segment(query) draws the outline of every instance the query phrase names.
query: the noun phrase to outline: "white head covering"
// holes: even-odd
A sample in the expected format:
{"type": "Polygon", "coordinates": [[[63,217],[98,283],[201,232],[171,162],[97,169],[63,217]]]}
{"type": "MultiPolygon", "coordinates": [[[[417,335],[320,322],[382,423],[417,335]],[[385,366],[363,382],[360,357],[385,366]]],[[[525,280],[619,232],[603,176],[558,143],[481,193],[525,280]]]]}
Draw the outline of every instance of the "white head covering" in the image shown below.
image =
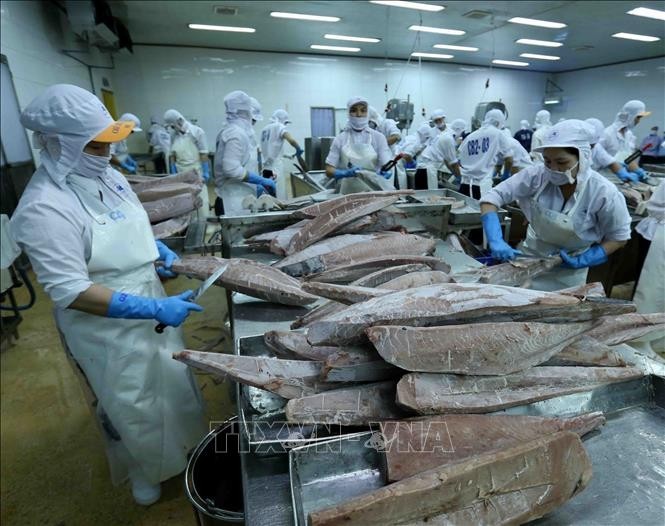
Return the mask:
{"type": "Polygon", "coordinates": [[[251,97],[244,92],[239,90],[231,92],[224,97],[224,102],[226,113],[226,119],[227,123],[235,122],[245,129],[247,131],[251,131],[252,107],[251,97]]]}
{"type": "Polygon", "coordinates": [[[537,112],[535,119],[535,128],[538,129],[545,126],[551,126],[550,115],[549,111],[543,109],[537,112]]]}
{"type": "Polygon", "coordinates": [[[286,125],[290,123],[289,116],[287,112],[282,109],[278,109],[273,112],[271,119],[271,121],[275,122],[279,122],[286,125]]]}
{"type": "Polygon", "coordinates": [[[583,173],[590,167],[591,149],[590,143],[596,132],[594,128],[584,121],[573,119],[569,119],[554,125],[546,132],[541,146],[534,148],[534,151],[542,153],[546,148],[576,148],[579,153],[579,172],[583,173]]]}
{"type": "Polygon", "coordinates": [[[418,127],[416,132],[420,142],[420,144],[424,144],[428,142],[432,136],[434,129],[430,126],[429,122],[424,122],[418,127]]]}
{"type": "MultiPolygon", "coordinates": [[[[93,140],[102,132],[115,123],[108,111],[97,97],[88,91],[74,85],[56,84],[48,88],[41,94],[31,101],[21,114],[20,122],[26,128],[33,131],[33,144],[41,149],[40,159],[48,174],[56,184],[63,186],[67,175],[77,165],[86,144],[93,140]]],[[[125,135],[117,140],[124,139],[125,135]]]]}
{"type": "Polygon", "coordinates": [[[253,97],[250,97],[251,109],[252,119],[256,121],[263,121],[262,109],[261,105],[257,99],[253,97]]]}
{"type": "Polygon", "coordinates": [[[380,125],[383,120],[381,116],[377,110],[372,106],[369,106],[368,110],[369,122],[373,122],[377,127],[380,125]]]}
{"type": "Polygon", "coordinates": [[[589,118],[584,121],[588,124],[593,128],[594,134],[590,138],[590,143],[594,144],[598,142],[604,131],[605,127],[602,121],[596,118],[589,118]]]}
{"type": "Polygon", "coordinates": [[[174,109],[168,109],[164,114],[164,121],[166,125],[171,125],[180,132],[185,133],[189,127],[189,123],[184,117],[181,113],[174,109]]]}
{"type": "Polygon", "coordinates": [[[450,128],[452,129],[456,136],[462,134],[465,130],[467,126],[466,121],[462,119],[456,119],[451,122],[450,128]]]}
{"type": "Polygon", "coordinates": [[[637,100],[631,100],[625,103],[621,111],[616,114],[615,123],[620,125],[621,128],[625,127],[632,128],[635,124],[635,118],[639,116],[646,117],[652,112],[647,112],[644,102],[637,100]]]}
{"type": "Polygon", "coordinates": [[[356,97],[351,97],[347,102],[347,112],[349,112],[352,106],[353,106],[359,103],[362,103],[369,107],[369,105],[368,101],[366,97],[358,96],[354,96],[356,97]]]}
{"type": "Polygon", "coordinates": [[[443,109],[438,108],[438,109],[433,110],[431,114],[430,115],[430,121],[433,121],[437,119],[441,119],[441,118],[445,119],[445,113],[443,109]]]}
{"type": "Polygon", "coordinates": [[[496,127],[500,129],[504,126],[506,118],[504,113],[498,109],[493,109],[488,111],[485,115],[483,122],[483,126],[491,125],[496,127]]]}
{"type": "Polygon", "coordinates": [[[144,130],[141,129],[141,124],[140,120],[136,115],[129,113],[125,113],[120,117],[119,121],[130,121],[135,123],[135,125],[132,131],[132,133],[136,132],[140,132],[144,130]]]}
{"type": "MultiPolygon", "coordinates": [[[[366,128],[369,121],[369,117],[354,117],[349,115],[349,116],[346,128],[348,130],[360,131],[366,128]],[[364,122],[364,125],[361,123],[364,122]]],[[[351,109],[354,105],[359,104],[363,104],[369,108],[368,100],[364,97],[358,96],[350,98],[347,102],[347,113],[350,114],[351,109]]]]}
{"type": "Polygon", "coordinates": [[[528,120],[521,120],[520,122],[520,126],[522,130],[529,129],[529,125],[530,127],[528,120]]]}

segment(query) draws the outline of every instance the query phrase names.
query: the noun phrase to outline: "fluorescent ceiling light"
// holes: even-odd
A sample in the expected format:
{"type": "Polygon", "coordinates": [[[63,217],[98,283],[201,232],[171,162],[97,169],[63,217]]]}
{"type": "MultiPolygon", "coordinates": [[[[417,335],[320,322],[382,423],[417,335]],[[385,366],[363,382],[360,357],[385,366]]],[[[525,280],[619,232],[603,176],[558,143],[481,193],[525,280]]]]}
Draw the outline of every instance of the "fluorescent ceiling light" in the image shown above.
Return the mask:
{"type": "Polygon", "coordinates": [[[538,46],[547,47],[560,47],[564,45],[559,42],[548,41],[529,39],[523,38],[516,40],[516,43],[521,44],[538,46]]]}
{"type": "Polygon", "coordinates": [[[519,56],[525,58],[530,58],[544,60],[549,60],[553,61],[560,60],[559,56],[546,55],[538,54],[527,53],[523,53],[519,56]]]}
{"type": "Polygon", "coordinates": [[[327,22],[337,22],[341,20],[339,17],[314,15],[293,13],[283,12],[271,12],[270,16],[277,18],[293,19],[302,20],[312,21],[327,22]]]}
{"type": "Polygon", "coordinates": [[[189,29],[230,32],[254,33],[256,30],[253,28],[246,27],[224,26],[217,25],[197,24],[188,24],[189,29]]]}
{"type": "Polygon", "coordinates": [[[656,37],[643,35],[621,32],[612,35],[612,37],[633,40],[647,42],[654,42],[660,40],[660,38],[656,37]]]}
{"type": "Polygon", "coordinates": [[[310,47],[311,49],[320,50],[338,51],[351,52],[357,52],[361,51],[361,48],[353,47],[334,46],[322,45],[311,45],[310,47]]]}
{"type": "Polygon", "coordinates": [[[376,38],[362,37],[349,36],[330,34],[325,34],[323,38],[334,40],[349,41],[356,42],[377,43],[382,40],[376,38]]]}
{"type": "Polygon", "coordinates": [[[553,22],[535,19],[525,18],[519,17],[515,17],[508,20],[508,22],[519,24],[541,27],[558,29],[566,27],[566,24],[557,22],[553,22]]]}
{"type": "Polygon", "coordinates": [[[542,102],[546,105],[560,104],[561,100],[560,98],[547,98],[542,102]]]}
{"type": "Polygon", "coordinates": [[[491,61],[493,62],[491,63],[502,65],[525,66],[529,66],[529,62],[524,62],[505,60],[496,59],[491,61]]]}
{"type": "Polygon", "coordinates": [[[441,44],[437,44],[433,46],[434,48],[443,49],[455,50],[464,51],[470,51],[474,52],[479,50],[480,49],[476,47],[464,46],[453,45],[441,44]]]}
{"type": "Polygon", "coordinates": [[[454,57],[453,55],[443,54],[433,53],[415,52],[410,54],[412,57],[429,58],[449,59],[454,57]]]}
{"type": "Polygon", "coordinates": [[[413,25],[408,28],[409,30],[425,32],[441,34],[460,36],[458,35],[463,35],[467,32],[460,30],[447,29],[441,28],[431,27],[425,26],[413,25]]]}
{"type": "Polygon", "coordinates": [[[627,14],[655,19],[660,20],[665,20],[665,11],[664,11],[642,7],[638,7],[627,12],[627,14]]]}
{"type": "Polygon", "coordinates": [[[432,12],[437,12],[442,10],[446,7],[443,6],[406,1],[388,1],[370,0],[370,3],[378,4],[383,5],[394,7],[399,7],[432,12]]]}

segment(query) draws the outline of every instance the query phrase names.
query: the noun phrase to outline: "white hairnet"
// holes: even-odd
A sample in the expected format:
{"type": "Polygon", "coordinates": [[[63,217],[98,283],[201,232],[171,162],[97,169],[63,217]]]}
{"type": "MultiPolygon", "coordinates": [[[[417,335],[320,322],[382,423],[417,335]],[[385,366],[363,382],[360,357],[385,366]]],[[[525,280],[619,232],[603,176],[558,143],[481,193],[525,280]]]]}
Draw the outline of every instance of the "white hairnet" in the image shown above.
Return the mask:
{"type": "Polygon", "coordinates": [[[483,126],[488,125],[492,125],[500,129],[504,126],[506,118],[505,114],[501,110],[497,109],[493,109],[488,111],[485,115],[483,122],[483,126]]]}
{"type": "Polygon", "coordinates": [[[430,115],[430,120],[433,121],[437,119],[441,119],[441,118],[445,119],[445,113],[443,109],[438,108],[438,109],[433,110],[431,114],[430,115]]]}
{"type": "Polygon", "coordinates": [[[383,119],[379,113],[373,106],[369,106],[368,111],[368,113],[369,121],[375,123],[377,126],[380,125],[383,119]]]}
{"type": "Polygon", "coordinates": [[[428,122],[424,122],[418,127],[416,132],[421,144],[425,144],[431,138],[433,133],[433,129],[428,122]]]}
{"type": "Polygon", "coordinates": [[[590,143],[594,144],[598,142],[604,131],[605,127],[602,121],[596,118],[589,118],[584,121],[588,124],[594,129],[594,133],[590,139],[590,143]]]}
{"type": "Polygon", "coordinates": [[[164,121],[166,124],[173,125],[180,119],[185,120],[181,113],[174,109],[168,109],[164,114],[164,121]]]}
{"type": "Polygon", "coordinates": [[[634,121],[636,117],[641,116],[643,117],[648,115],[652,112],[647,112],[644,102],[637,100],[631,100],[625,103],[620,113],[618,111],[615,122],[625,125],[631,125],[634,121]]]}
{"type": "Polygon", "coordinates": [[[251,115],[252,109],[251,97],[244,92],[239,90],[228,93],[224,98],[225,110],[227,114],[237,114],[239,111],[246,112],[246,115],[251,115]]]}
{"type": "Polygon", "coordinates": [[[50,87],[31,101],[21,114],[20,122],[26,128],[33,131],[33,144],[41,148],[40,159],[50,177],[59,185],[63,185],[68,174],[78,162],[85,145],[115,122],[100,100],[90,92],[77,86],[65,84],[57,84],[50,87]]]}
{"type": "Polygon", "coordinates": [[[289,115],[288,114],[285,110],[282,109],[278,109],[273,112],[271,119],[274,122],[279,122],[283,124],[287,124],[291,122],[289,119],[289,115]]]}
{"type": "Polygon", "coordinates": [[[521,129],[528,129],[530,125],[528,121],[529,120],[522,120],[521,119],[520,124],[521,129]]]}
{"type": "Polygon", "coordinates": [[[546,148],[576,148],[579,153],[580,171],[584,171],[590,166],[591,150],[591,140],[595,135],[595,129],[585,121],[574,119],[569,119],[554,125],[546,132],[541,146],[534,148],[534,151],[542,153],[546,148]]]}
{"type": "Polygon", "coordinates": [[[357,96],[350,98],[347,102],[347,111],[350,111],[351,107],[359,103],[361,103],[365,105],[369,108],[369,104],[367,98],[359,96],[357,96]]]}
{"type": "Polygon", "coordinates": [[[465,131],[467,124],[465,120],[461,119],[454,119],[450,125],[451,128],[456,135],[458,135],[465,131]]]}
{"type": "Polygon", "coordinates": [[[261,105],[257,99],[253,97],[250,97],[251,110],[252,118],[256,121],[263,121],[262,109],[261,105]]]}
{"type": "Polygon", "coordinates": [[[543,109],[536,113],[535,121],[535,125],[536,129],[545,126],[551,126],[550,116],[550,112],[543,109]]]}
{"type": "Polygon", "coordinates": [[[119,121],[131,121],[135,123],[135,127],[133,128],[132,132],[139,132],[143,131],[141,128],[141,123],[139,118],[133,114],[129,113],[125,113],[120,117],[119,121]]]}

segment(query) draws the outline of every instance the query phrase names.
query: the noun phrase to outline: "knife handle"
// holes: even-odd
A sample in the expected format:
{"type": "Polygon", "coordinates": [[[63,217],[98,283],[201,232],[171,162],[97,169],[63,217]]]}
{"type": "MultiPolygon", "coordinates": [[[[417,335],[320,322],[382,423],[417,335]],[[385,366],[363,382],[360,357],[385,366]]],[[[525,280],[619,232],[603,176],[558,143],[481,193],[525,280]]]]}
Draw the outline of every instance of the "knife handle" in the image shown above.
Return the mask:
{"type": "Polygon", "coordinates": [[[154,330],[155,330],[156,333],[161,334],[165,331],[164,330],[167,326],[167,324],[161,323],[160,323],[156,325],[154,330]]]}

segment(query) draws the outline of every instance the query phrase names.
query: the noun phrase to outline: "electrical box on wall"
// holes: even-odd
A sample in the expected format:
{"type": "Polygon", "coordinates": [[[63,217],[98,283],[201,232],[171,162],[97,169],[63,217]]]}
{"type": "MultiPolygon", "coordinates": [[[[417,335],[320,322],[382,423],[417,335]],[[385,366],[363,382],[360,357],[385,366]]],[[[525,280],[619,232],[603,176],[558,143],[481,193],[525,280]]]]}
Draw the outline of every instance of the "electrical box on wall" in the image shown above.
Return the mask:
{"type": "Polygon", "coordinates": [[[402,130],[410,127],[414,116],[414,105],[407,100],[391,99],[387,105],[386,117],[395,120],[399,129],[402,130]]]}

